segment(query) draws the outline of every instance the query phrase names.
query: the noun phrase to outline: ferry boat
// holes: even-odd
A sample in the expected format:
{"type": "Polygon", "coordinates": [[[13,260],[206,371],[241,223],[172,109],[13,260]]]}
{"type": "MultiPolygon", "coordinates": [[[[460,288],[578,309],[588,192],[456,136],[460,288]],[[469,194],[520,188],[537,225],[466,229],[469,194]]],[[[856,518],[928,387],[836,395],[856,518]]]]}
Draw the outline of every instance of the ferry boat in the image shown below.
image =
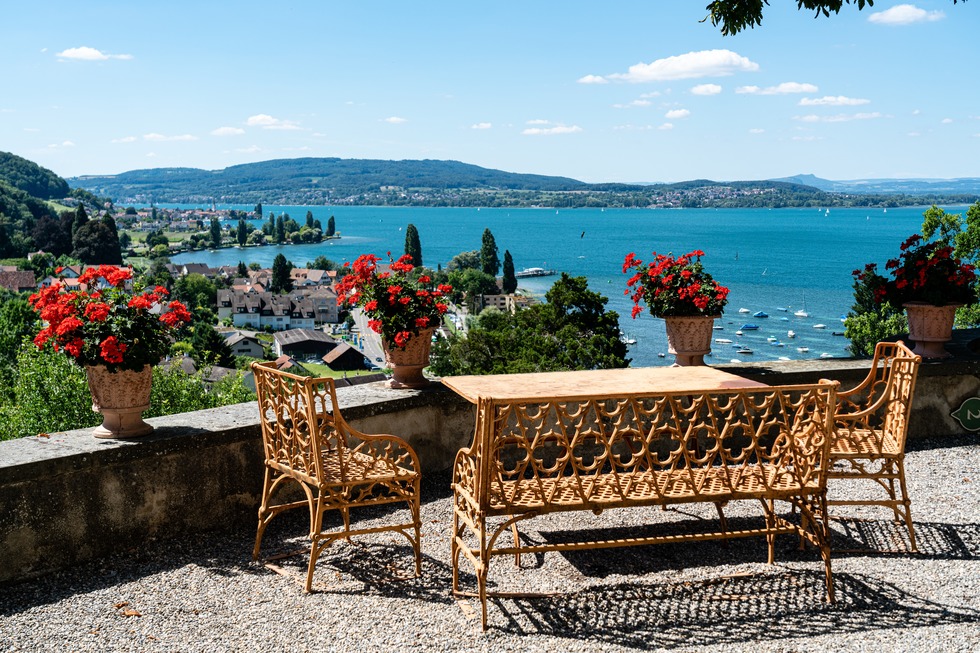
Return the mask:
{"type": "Polygon", "coordinates": [[[558,273],[554,270],[548,270],[538,267],[530,267],[532,268],[527,268],[515,273],[515,278],[525,278],[534,277],[551,276],[558,273]]]}

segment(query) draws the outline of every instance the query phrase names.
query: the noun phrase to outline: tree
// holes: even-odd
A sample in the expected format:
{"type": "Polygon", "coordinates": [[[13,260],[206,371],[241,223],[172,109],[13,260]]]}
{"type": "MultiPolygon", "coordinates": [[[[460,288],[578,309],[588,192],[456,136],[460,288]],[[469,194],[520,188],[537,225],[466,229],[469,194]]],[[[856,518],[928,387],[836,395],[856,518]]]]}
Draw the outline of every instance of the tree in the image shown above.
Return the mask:
{"type": "Polygon", "coordinates": [[[84,263],[91,264],[110,264],[119,265],[122,261],[118,235],[115,229],[115,224],[111,217],[107,220],[88,221],[77,230],[73,238],[73,247],[72,256],[84,263]]]}
{"type": "Polygon", "coordinates": [[[314,220],[312,212],[308,210],[306,214],[306,226],[312,229],[313,227],[313,220],[314,220]]]}
{"type": "Polygon", "coordinates": [[[286,259],[284,255],[280,253],[275,257],[272,267],[272,273],[269,288],[272,293],[287,293],[291,291],[293,286],[290,274],[293,266],[286,259]]]}
{"type": "Polygon", "coordinates": [[[417,267],[423,266],[422,251],[418,231],[414,224],[410,223],[406,226],[405,247],[405,253],[411,256],[413,264],[417,267]]]}
{"type": "Polygon", "coordinates": [[[431,371],[440,375],[480,374],[616,368],[627,367],[626,346],[621,340],[617,312],[605,310],[607,298],[589,290],[584,277],[573,277],[563,274],[546,295],[547,303],[532,306],[512,314],[490,309],[483,312],[465,336],[456,333],[433,344],[431,371]]]}
{"type": "Polygon", "coordinates": [[[244,217],[239,219],[236,235],[236,238],[239,245],[243,247],[246,245],[250,229],[248,224],[244,217]]]}
{"type": "Polygon", "coordinates": [[[505,250],[504,257],[503,266],[502,289],[505,294],[512,294],[517,290],[518,282],[515,273],[513,260],[509,250],[505,250]]]}
{"type": "MultiPolygon", "coordinates": [[[[705,20],[710,19],[713,26],[721,26],[721,33],[726,36],[734,35],[745,29],[761,25],[764,6],[769,5],[768,0],[714,0],[708,4],[706,8],[710,13],[705,20]]],[[[844,4],[855,4],[858,10],[873,6],[875,0],[797,0],[798,9],[807,9],[815,12],[816,16],[830,16],[831,12],[837,15],[844,4]]],[[[953,0],[953,4],[957,4],[958,0],[953,0]]]]}
{"type": "Polygon", "coordinates": [[[257,219],[262,219],[264,214],[263,209],[262,203],[260,202],[255,205],[254,210],[254,214],[257,219]]]}
{"type": "Polygon", "coordinates": [[[220,248],[222,241],[222,235],[220,223],[217,217],[212,217],[210,223],[210,235],[211,243],[214,248],[220,248]]]}
{"type": "Polygon", "coordinates": [[[459,270],[472,269],[481,270],[480,252],[476,250],[471,251],[462,252],[453,257],[448,263],[446,267],[447,273],[459,270]]]}
{"type": "Polygon", "coordinates": [[[318,255],[314,261],[307,263],[306,267],[309,269],[326,270],[324,271],[338,270],[342,267],[337,263],[329,259],[322,255],[318,255]]]}
{"type": "Polygon", "coordinates": [[[52,254],[56,257],[71,253],[71,230],[70,221],[73,221],[73,215],[69,213],[69,221],[60,221],[48,216],[44,216],[35,223],[32,235],[36,248],[52,254]]]}
{"type": "Polygon", "coordinates": [[[74,241],[74,236],[81,227],[88,223],[89,219],[83,204],[80,203],[76,209],[71,229],[72,238],[74,241]]]}
{"type": "Polygon", "coordinates": [[[286,239],[286,234],[284,217],[281,214],[276,221],[275,235],[275,239],[278,244],[284,243],[286,239]]]}
{"type": "Polygon", "coordinates": [[[214,283],[202,274],[192,273],[177,279],[173,287],[174,298],[184,302],[192,310],[201,307],[210,309],[217,306],[217,289],[214,283]]]}
{"type": "Polygon", "coordinates": [[[122,232],[124,233],[119,234],[119,241],[121,250],[128,250],[132,243],[131,236],[126,232],[122,232]]]}
{"type": "Polygon", "coordinates": [[[500,263],[498,255],[498,249],[493,236],[489,228],[486,228],[482,237],[482,246],[480,252],[480,261],[481,267],[484,273],[494,276],[500,271],[500,263]]]}
{"type": "Polygon", "coordinates": [[[325,236],[328,237],[333,237],[335,234],[335,219],[333,215],[328,218],[327,225],[325,236]]]}
{"type": "Polygon", "coordinates": [[[194,324],[191,342],[192,349],[190,354],[198,368],[209,366],[234,367],[235,363],[233,354],[225,338],[221,336],[209,322],[201,321],[194,324]]]}
{"type": "Polygon", "coordinates": [[[244,262],[240,260],[238,264],[237,271],[238,275],[244,278],[248,277],[248,269],[244,262]]]}

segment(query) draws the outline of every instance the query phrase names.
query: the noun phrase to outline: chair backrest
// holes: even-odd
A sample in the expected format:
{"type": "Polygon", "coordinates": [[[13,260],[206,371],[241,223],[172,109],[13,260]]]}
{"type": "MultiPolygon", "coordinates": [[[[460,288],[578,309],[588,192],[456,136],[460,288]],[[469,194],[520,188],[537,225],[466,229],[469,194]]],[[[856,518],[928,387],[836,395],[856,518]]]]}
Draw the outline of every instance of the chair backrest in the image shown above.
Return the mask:
{"type": "Polygon", "coordinates": [[[286,473],[292,473],[311,483],[324,478],[324,456],[337,455],[345,445],[344,439],[337,432],[335,421],[340,418],[333,379],[303,377],[278,370],[274,362],[254,362],[251,367],[254,375],[265,454],[266,464],[286,473]]]}
{"type": "Polygon", "coordinates": [[[705,391],[701,393],[677,392],[573,400],[503,400],[481,399],[478,408],[479,422],[474,452],[481,460],[476,492],[482,507],[488,505],[492,495],[505,503],[517,505],[530,494],[539,502],[561,505],[611,501],[643,492],[650,501],[666,500],[680,492],[693,496],[726,490],[732,494],[758,491],[759,483],[790,483],[797,487],[824,487],[832,432],[837,382],[824,381],[819,384],[705,391]],[[700,487],[703,471],[721,466],[733,471],[724,489],[700,487]],[[650,482],[651,473],[680,473],[665,487],[650,482]],[[555,494],[557,478],[574,478],[563,493],[555,494]],[[775,477],[757,474],[760,465],[773,466],[775,477]]]}
{"type": "Polygon", "coordinates": [[[843,393],[838,406],[838,429],[866,431],[879,454],[886,443],[894,443],[900,450],[904,450],[912,404],[913,394],[921,357],[915,354],[902,342],[877,342],[869,374],[857,387],[843,393]]]}

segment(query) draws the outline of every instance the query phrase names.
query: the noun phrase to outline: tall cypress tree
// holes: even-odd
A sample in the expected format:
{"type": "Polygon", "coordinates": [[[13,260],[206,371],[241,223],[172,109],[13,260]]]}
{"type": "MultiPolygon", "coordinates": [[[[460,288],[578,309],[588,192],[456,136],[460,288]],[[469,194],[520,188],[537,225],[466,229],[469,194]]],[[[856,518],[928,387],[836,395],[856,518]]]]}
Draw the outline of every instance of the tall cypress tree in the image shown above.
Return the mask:
{"type": "Polygon", "coordinates": [[[503,271],[502,286],[504,294],[512,294],[517,290],[518,282],[515,273],[513,260],[509,250],[505,250],[503,264],[503,271]]]}
{"type": "Polygon", "coordinates": [[[492,276],[496,276],[500,269],[500,263],[498,253],[498,249],[493,236],[489,228],[486,228],[482,237],[482,246],[480,252],[480,260],[482,271],[487,274],[492,276]]]}
{"type": "Polygon", "coordinates": [[[281,214],[276,221],[275,226],[275,238],[277,243],[282,244],[285,240],[285,223],[284,219],[281,214]]]}
{"type": "Polygon", "coordinates": [[[326,231],[324,235],[328,237],[331,237],[335,235],[335,219],[332,214],[328,219],[327,223],[327,227],[326,231]]]}
{"type": "Polygon", "coordinates": [[[263,207],[260,201],[259,203],[257,203],[254,209],[254,213],[257,219],[262,219],[263,215],[263,207]]]}
{"type": "Polygon", "coordinates": [[[308,210],[306,214],[306,219],[305,223],[307,227],[312,229],[313,227],[313,216],[312,211],[308,210]]]}
{"type": "Polygon", "coordinates": [[[236,235],[239,245],[244,246],[246,245],[249,231],[249,226],[244,217],[241,217],[239,221],[236,235]]]}
{"type": "Polygon", "coordinates": [[[289,293],[292,289],[292,280],[290,275],[293,265],[287,261],[284,255],[280,253],[274,259],[271,272],[272,272],[269,290],[274,293],[289,293]]]}
{"type": "Polygon", "coordinates": [[[405,246],[405,253],[411,256],[413,264],[418,267],[423,266],[422,251],[418,232],[414,224],[409,223],[406,229],[405,246]]]}
{"type": "Polygon", "coordinates": [[[210,235],[213,248],[220,248],[222,241],[222,237],[220,223],[216,217],[212,217],[210,224],[210,235]]]}

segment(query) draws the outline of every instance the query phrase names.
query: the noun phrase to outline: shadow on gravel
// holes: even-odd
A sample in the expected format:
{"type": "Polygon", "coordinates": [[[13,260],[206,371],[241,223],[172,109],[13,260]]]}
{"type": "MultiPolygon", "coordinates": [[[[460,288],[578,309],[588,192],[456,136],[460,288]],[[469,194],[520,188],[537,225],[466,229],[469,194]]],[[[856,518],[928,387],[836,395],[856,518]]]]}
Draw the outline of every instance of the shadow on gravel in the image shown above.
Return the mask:
{"type": "Polygon", "coordinates": [[[964,560],[980,558],[980,524],[952,524],[914,521],[918,552],[912,554],[905,525],[889,520],[879,520],[848,518],[835,518],[831,521],[833,553],[835,557],[848,555],[852,553],[870,554],[879,553],[900,554],[937,559],[964,560]]]}
{"type": "Polygon", "coordinates": [[[497,609],[491,611],[492,628],[520,635],[548,635],[642,649],[729,645],[753,641],[848,634],[868,631],[980,622],[980,612],[963,609],[956,610],[913,596],[890,584],[854,574],[834,574],[838,602],[831,606],[823,601],[823,572],[799,571],[722,578],[708,581],[659,584],[625,584],[592,588],[572,594],[540,598],[492,599],[497,609]],[[501,611],[507,622],[500,626],[501,611]]]}

